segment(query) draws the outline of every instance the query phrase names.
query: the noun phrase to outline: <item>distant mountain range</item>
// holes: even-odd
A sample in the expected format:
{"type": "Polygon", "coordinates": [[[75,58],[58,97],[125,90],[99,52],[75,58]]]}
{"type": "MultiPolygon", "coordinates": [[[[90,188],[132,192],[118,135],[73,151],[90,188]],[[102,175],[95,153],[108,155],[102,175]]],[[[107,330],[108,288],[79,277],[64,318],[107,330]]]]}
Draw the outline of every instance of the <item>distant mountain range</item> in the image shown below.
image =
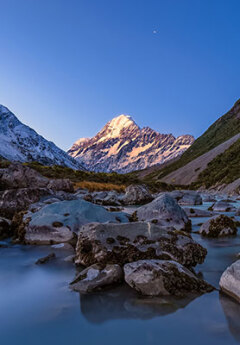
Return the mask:
{"type": "Polygon", "coordinates": [[[2,105],[0,105],[0,156],[11,161],[29,162],[36,161],[46,165],[60,165],[76,169],[82,169],[83,167],[74,159],[65,152],[59,148],[53,143],[45,139],[32,129],[19,121],[18,119],[9,109],[2,105]]]}
{"type": "Polygon", "coordinates": [[[68,152],[68,154],[80,162],[86,169],[97,172],[112,172],[125,173],[146,168],[154,165],[163,163],[180,155],[190,147],[194,141],[194,137],[190,135],[183,135],[176,138],[171,134],[161,134],[154,130],[148,127],[140,128],[129,115],[121,115],[110,120],[93,138],[82,138],[75,142],[68,152]]]}

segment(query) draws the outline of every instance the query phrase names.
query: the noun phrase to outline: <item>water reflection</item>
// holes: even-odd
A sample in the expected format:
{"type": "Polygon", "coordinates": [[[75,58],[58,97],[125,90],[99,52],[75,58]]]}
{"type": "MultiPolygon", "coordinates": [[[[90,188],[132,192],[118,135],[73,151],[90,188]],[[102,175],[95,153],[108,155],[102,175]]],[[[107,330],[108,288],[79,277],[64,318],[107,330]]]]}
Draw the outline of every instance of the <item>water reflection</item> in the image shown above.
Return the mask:
{"type": "Polygon", "coordinates": [[[145,320],[160,316],[164,316],[176,312],[179,308],[184,308],[196,298],[200,295],[192,294],[184,298],[166,297],[145,297],[137,295],[134,291],[127,286],[124,285],[115,289],[88,295],[80,295],[80,304],[81,312],[90,323],[101,323],[115,319],[140,319],[145,320]]]}
{"type": "Polygon", "coordinates": [[[228,325],[230,331],[234,338],[239,342],[240,342],[240,304],[236,302],[233,299],[221,293],[219,295],[220,303],[224,312],[228,325]]]}

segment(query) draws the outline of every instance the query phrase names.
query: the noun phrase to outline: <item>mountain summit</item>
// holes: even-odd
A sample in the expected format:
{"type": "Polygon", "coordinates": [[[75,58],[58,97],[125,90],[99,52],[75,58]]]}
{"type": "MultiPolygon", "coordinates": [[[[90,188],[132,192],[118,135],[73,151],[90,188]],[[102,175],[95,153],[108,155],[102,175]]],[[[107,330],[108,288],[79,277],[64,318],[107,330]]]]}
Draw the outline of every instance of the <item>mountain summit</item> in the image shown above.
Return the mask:
{"type": "Polygon", "coordinates": [[[115,171],[121,173],[126,173],[135,170],[143,169],[153,165],[163,163],[181,154],[194,142],[194,138],[190,135],[184,135],[176,138],[171,134],[161,134],[148,127],[140,128],[134,121],[131,116],[122,114],[114,118],[110,121],[92,138],[82,138],[76,141],[68,152],[70,156],[75,158],[87,169],[97,172],[110,172],[115,171]]]}
{"type": "Polygon", "coordinates": [[[80,169],[81,167],[79,163],[65,152],[59,148],[53,143],[45,139],[32,129],[19,121],[18,119],[9,109],[2,105],[0,105],[0,156],[11,161],[29,162],[36,161],[46,165],[60,165],[69,167],[75,169],[80,169]]]}

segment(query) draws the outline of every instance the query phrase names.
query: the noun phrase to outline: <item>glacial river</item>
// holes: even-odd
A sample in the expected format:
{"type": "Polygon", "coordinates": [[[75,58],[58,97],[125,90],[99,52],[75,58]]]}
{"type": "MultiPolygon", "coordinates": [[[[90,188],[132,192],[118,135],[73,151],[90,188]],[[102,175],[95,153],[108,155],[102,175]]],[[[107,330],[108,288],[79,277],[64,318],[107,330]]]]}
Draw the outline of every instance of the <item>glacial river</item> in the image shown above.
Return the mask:
{"type": "MultiPolygon", "coordinates": [[[[37,259],[46,255],[53,250],[48,247],[41,247],[14,245],[8,244],[8,246],[0,248],[0,333],[1,345],[132,345],[160,345],[174,345],[179,344],[190,345],[231,345],[240,343],[240,304],[221,294],[217,291],[200,296],[189,296],[185,299],[169,298],[146,298],[138,296],[134,291],[124,285],[118,288],[95,294],[81,296],[77,293],[69,290],[68,285],[75,275],[75,269],[73,265],[62,260],[65,254],[60,249],[56,249],[57,259],[51,263],[43,265],[34,265],[37,259]]],[[[233,262],[240,251],[240,228],[239,235],[235,237],[215,240],[203,239],[198,234],[193,234],[194,239],[208,249],[208,255],[203,265],[197,267],[196,271],[203,275],[205,279],[217,287],[221,275],[225,268],[233,262]]],[[[207,219],[201,218],[193,218],[193,230],[197,229],[197,224],[207,219]]],[[[207,204],[199,208],[207,208],[207,204]]]]}

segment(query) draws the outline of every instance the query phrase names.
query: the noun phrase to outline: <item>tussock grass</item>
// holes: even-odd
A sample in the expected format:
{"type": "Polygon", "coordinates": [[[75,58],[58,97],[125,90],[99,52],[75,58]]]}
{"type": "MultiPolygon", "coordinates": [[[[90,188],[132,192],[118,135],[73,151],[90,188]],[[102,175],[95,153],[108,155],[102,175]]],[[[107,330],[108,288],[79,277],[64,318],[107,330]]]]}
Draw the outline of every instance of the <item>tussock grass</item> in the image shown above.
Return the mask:
{"type": "Polygon", "coordinates": [[[76,182],[74,185],[75,189],[79,188],[83,189],[87,189],[90,191],[88,192],[103,191],[109,191],[114,190],[118,192],[124,192],[126,187],[125,185],[119,185],[111,183],[105,183],[86,181],[82,181],[80,182],[76,182]]]}

